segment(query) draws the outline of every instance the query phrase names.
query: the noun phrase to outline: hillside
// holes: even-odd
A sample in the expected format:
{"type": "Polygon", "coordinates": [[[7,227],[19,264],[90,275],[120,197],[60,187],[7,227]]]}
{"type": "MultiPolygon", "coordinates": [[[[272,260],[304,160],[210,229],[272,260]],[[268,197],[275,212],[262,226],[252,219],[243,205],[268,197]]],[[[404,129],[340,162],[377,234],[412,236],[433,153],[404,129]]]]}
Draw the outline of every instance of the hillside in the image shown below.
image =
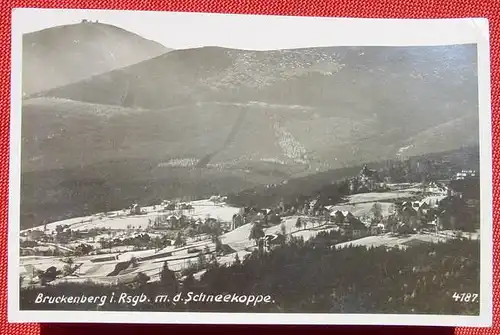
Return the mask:
{"type": "Polygon", "coordinates": [[[23,88],[24,96],[83,80],[91,76],[103,73],[147,60],[169,51],[164,46],[117,27],[106,24],[94,22],[82,22],[78,24],[59,26],[25,34],[23,38],[23,88]]]}
{"type": "Polygon", "coordinates": [[[44,92],[42,95],[103,104],[133,106],[152,109],[169,108],[184,104],[216,101],[221,102],[258,103],[294,106],[298,109],[319,108],[319,116],[372,116],[402,119],[415,115],[424,120],[431,116],[442,122],[455,113],[462,114],[465,110],[473,114],[477,108],[476,57],[474,45],[428,47],[338,47],[266,51],[249,51],[210,47],[174,51],[135,65],[97,76],[87,81],[44,92]]]}
{"type": "MultiPolygon", "coordinates": [[[[121,160],[129,158],[156,161],[159,166],[187,167],[189,164],[193,165],[208,154],[220,153],[204,166],[222,168],[244,168],[257,161],[263,165],[272,165],[284,171],[304,163],[296,163],[286,156],[276,138],[276,132],[268,114],[254,108],[230,104],[225,105],[208,103],[190,108],[176,108],[160,110],[146,110],[116,106],[92,104],[60,99],[37,98],[25,100],[23,106],[23,171],[28,171],[78,167],[116,159],[121,160]],[[235,123],[243,116],[244,125],[235,137],[235,123]],[[278,160],[288,160],[286,165],[278,160]],[[254,136],[256,131],[260,133],[259,137],[254,136]]],[[[275,112],[275,116],[285,112],[281,109],[275,112]]]]}
{"type": "Polygon", "coordinates": [[[260,188],[255,196],[267,201],[263,194],[274,197],[314,191],[327,182],[357,173],[359,164],[397,158],[403,153],[411,156],[451,150],[478,143],[477,134],[478,121],[476,59],[475,45],[441,47],[340,47],[269,51],[232,50],[214,47],[172,51],[150,60],[95,76],[87,80],[44,92],[23,101],[22,146],[23,193],[22,208],[24,225],[95,211],[120,208],[134,201],[145,202],[159,198],[208,196],[213,193],[226,194],[299,178],[297,183],[291,183],[273,194],[260,188]],[[332,175],[321,173],[341,169],[332,175]]]}
{"type": "Polygon", "coordinates": [[[407,145],[402,148],[398,153],[400,157],[409,157],[424,154],[429,152],[429,148],[433,148],[435,152],[452,150],[456,148],[456,144],[460,143],[465,146],[472,145],[479,143],[479,125],[477,117],[472,116],[456,117],[450,121],[437,125],[413,136],[406,141],[407,145]]]}
{"type": "Polygon", "coordinates": [[[57,167],[93,163],[101,157],[142,157],[150,159],[191,161],[200,166],[215,164],[223,167],[260,162],[274,162],[279,170],[285,165],[302,165],[305,174],[381,159],[393,158],[405,147],[418,142],[418,154],[435,151],[449,150],[472,143],[462,137],[463,124],[478,124],[476,62],[474,45],[442,47],[365,47],[351,48],[341,47],[267,51],[247,51],[211,47],[173,51],[147,61],[39,94],[39,98],[24,102],[26,133],[36,137],[37,141],[26,138],[26,154],[32,160],[41,157],[57,167]],[[50,127],[57,123],[60,130],[71,134],[72,139],[55,134],[48,142],[40,124],[50,127]],[[117,116],[102,116],[103,111],[119,109],[141,112],[117,116]],[[448,142],[437,147],[434,141],[420,138],[437,135],[433,128],[448,142]],[[85,115],[87,127],[85,131],[80,127],[81,115],[85,115]],[[77,149],[81,158],[72,157],[77,149]]]}
{"type": "Polygon", "coordinates": [[[414,134],[410,138],[399,129],[384,132],[376,119],[359,120],[346,117],[310,118],[305,112],[298,112],[285,106],[276,108],[228,103],[200,103],[189,108],[185,106],[170,109],[154,110],[107,105],[101,105],[54,98],[36,98],[23,101],[23,172],[77,167],[104,162],[109,160],[142,159],[156,162],[157,166],[182,167],[209,167],[221,169],[247,169],[273,171],[284,179],[377,160],[451,150],[464,145],[472,145],[477,143],[478,126],[477,117],[470,115],[439,124],[414,134]],[[286,118],[287,122],[279,123],[278,118],[286,118]]]}

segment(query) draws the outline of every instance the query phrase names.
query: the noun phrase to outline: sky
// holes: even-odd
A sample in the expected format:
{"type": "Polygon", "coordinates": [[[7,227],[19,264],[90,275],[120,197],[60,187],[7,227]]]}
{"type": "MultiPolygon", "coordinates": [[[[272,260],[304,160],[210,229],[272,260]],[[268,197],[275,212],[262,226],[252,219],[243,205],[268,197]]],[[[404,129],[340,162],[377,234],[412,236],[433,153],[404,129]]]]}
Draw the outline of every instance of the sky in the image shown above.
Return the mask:
{"type": "Polygon", "coordinates": [[[13,19],[13,30],[22,34],[61,25],[78,23],[85,19],[114,25],[160,43],[169,48],[180,49],[205,46],[219,46],[242,49],[257,50],[346,45],[435,45],[477,42],[477,31],[483,31],[483,22],[472,19],[440,20],[406,20],[348,19],[272,16],[215,14],[201,13],[191,13],[103,10],[53,9],[22,8],[14,10],[13,19]]]}

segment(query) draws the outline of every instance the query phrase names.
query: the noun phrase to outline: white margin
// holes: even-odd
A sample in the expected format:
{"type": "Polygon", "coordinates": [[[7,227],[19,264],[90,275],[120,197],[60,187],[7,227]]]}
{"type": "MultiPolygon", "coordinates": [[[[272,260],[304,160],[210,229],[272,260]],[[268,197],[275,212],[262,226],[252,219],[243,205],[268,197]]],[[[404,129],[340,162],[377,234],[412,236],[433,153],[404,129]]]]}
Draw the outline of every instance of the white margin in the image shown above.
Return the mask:
{"type": "MultiPolygon", "coordinates": [[[[286,25],[289,36],[320,35],[325,36],[324,43],[331,45],[351,45],[355,46],[370,45],[437,45],[477,43],[480,134],[481,207],[480,246],[480,316],[375,314],[307,314],[239,313],[151,312],[39,311],[20,311],[19,306],[19,282],[18,273],[20,216],[21,112],[22,30],[23,20],[31,17],[36,19],[37,9],[19,8],[12,11],[12,45],[10,153],[8,255],[8,322],[107,323],[161,323],[184,324],[300,324],[379,325],[460,326],[488,327],[492,325],[492,219],[492,157],[489,33],[487,18],[426,20],[319,18],[213,14],[187,13],[160,13],[165,16],[174,15],[179,19],[195,19],[202,16],[233,18],[236,24],[229,28],[237,39],[238,22],[259,20],[259,29],[266,30],[262,23],[272,28],[275,23],[286,25]],[[316,23],[332,32],[341,30],[341,34],[326,34],[313,28],[316,23]]],[[[111,17],[119,11],[98,11],[111,17]]],[[[136,12],[137,16],[147,12],[136,12]]]]}

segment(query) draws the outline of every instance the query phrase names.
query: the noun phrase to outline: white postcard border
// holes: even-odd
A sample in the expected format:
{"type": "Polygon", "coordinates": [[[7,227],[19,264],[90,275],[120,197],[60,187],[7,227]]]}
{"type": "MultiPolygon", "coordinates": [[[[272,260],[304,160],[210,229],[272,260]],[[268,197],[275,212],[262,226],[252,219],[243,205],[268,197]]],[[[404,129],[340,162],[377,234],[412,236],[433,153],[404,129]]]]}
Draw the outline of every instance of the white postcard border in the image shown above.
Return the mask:
{"type": "MultiPolygon", "coordinates": [[[[238,22],[258,21],[259,30],[270,31],[277,24],[292,37],[320,35],[324,46],[349,45],[355,46],[378,45],[390,46],[401,45],[436,45],[477,43],[479,92],[481,199],[480,258],[480,316],[376,314],[338,314],[210,313],[188,312],[145,312],[45,311],[25,311],[19,309],[19,279],[18,268],[19,256],[20,178],[22,74],[22,25],[24,20],[35,19],[40,11],[62,11],[58,9],[45,9],[23,8],[13,10],[12,23],[12,50],[10,150],[8,252],[8,322],[109,323],[161,323],[184,324],[307,324],[372,325],[469,326],[491,326],[492,322],[492,158],[489,40],[488,20],[483,18],[429,20],[367,19],[324,18],[183,13],[137,12],[137,15],[165,15],[182,20],[188,17],[192,20],[202,16],[223,17],[228,20],[233,17],[235,25],[231,27],[235,40],[240,38],[235,32],[238,28],[238,22]],[[326,34],[317,28],[343,32],[341,34],[326,34]]],[[[100,11],[111,16],[116,15],[118,11],[100,11]]],[[[320,46],[311,41],[309,47],[320,46]]]]}

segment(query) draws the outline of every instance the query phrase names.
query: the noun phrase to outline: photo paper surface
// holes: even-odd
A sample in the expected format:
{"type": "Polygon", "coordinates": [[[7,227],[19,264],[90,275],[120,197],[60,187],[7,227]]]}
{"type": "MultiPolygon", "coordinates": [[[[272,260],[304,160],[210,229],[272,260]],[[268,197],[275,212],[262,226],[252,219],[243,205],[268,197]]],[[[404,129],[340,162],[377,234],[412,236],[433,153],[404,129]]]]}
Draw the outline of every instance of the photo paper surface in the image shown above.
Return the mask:
{"type": "Polygon", "coordinates": [[[486,19],[407,20],[353,19],[130,11],[15,8],[12,23],[12,90],[9,227],[9,320],[15,322],[211,323],[256,324],[354,324],[490,326],[492,315],[492,241],[491,122],[488,25],[486,19]]]}

